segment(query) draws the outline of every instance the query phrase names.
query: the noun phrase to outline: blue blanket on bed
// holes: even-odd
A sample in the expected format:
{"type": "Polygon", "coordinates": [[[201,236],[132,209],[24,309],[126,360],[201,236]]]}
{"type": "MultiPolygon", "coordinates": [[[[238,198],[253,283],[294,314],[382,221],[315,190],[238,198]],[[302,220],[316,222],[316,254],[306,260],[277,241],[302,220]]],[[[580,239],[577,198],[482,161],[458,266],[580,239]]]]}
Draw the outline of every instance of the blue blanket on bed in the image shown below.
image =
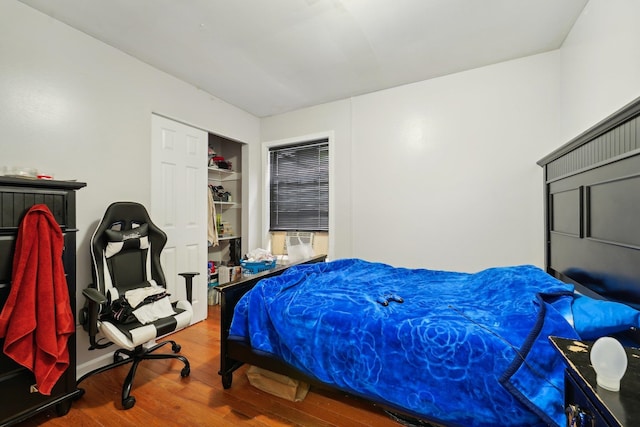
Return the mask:
{"type": "Polygon", "coordinates": [[[410,413],[418,417],[449,425],[490,426],[563,424],[563,363],[547,340],[549,335],[578,338],[570,324],[573,287],[558,281],[535,266],[491,268],[475,274],[402,268],[355,259],[345,259],[331,262],[297,266],[276,277],[260,281],[236,306],[229,338],[248,341],[253,348],[275,355],[306,374],[324,383],[410,413]],[[403,303],[391,300],[383,305],[391,294],[403,298],[403,303]]]}

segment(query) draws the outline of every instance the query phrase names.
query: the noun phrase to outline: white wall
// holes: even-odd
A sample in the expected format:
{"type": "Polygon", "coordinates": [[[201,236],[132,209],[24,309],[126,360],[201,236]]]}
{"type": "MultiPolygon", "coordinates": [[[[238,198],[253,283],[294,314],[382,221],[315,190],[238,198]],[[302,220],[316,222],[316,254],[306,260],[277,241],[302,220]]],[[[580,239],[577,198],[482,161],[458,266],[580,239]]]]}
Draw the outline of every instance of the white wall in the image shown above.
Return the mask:
{"type": "Polygon", "coordinates": [[[335,190],[343,195],[336,214],[344,226],[336,237],[336,257],[352,256],[388,262],[397,265],[472,271],[494,265],[528,263],[544,266],[542,172],[536,161],[640,95],[640,8],[640,2],[633,0],[590,0],[560,50],[353,98],[348,100],[263,119],[261,139],[266,141],[339,128],[336,144],[340,154],[349,153],[352,159],[336,179],[335,190]]]}
{"type": "MultiPolygon", "coordinates": [[[[189,85],[36,11],[14,0],[0,2],[0,127],[2,134],[0,166],[28,166],[52,173],[59,179],[76,179],[87,183],[87,187],[79,191],[77,201],[78,243],[77,264],[78,294],[91,281],[88,244],[90,235],[108,204],[116,200],[136,200],[148,205],[150,201],[150,165],[151,113],[156,112],[240,141],[256,144],[259,138],[259,119],[189,85]]],[[[86,334],[81,330],[78,336],[78,363],[82,364],[94,357],[96,352],[87,352],[86,334]]],[[[78,307],[82,306],[84,298],[78,297],[78,307]]]]}
{"type": "Polygon", "coordinates": [[[543,265],[543,241],[542,172],[535,162],[556,145],[558,91],[557,52],[499,64],[355,98],[353,102],[353,222],[352,238],[355,256],[407,266],[473,271],[491,266],[529,263],[543,265]]]}
{"type": "Polygon", "coordinates": [[[562,47],[561,51],[561,74],[562,124],[560,137],[564,142],[571,139],[633,100],[640,96],[640,24],[640,2],[636,0],[590,0],[562,47]]]}
{"type": "Polygon", "coordinates": [[[336,236],[336,258],[351,256],[387,262],[396,265],[474,271],[487,266],[524,263],[543,264],[542,170],[534,163],[557,145],[558,87],[558,54],[551,53],[474,70],[268,118],[262,120],[261,140],[266,141],[326,130],[336,130],[336,161],[350,160],[337,166],[338,175],[334,186],[339,194],[336,215],[342,226],[336,236]]]}
{"type": "Polygon", "coordinates": [[[352,254],[351,240],[352,218],[352,190],[351,183],[353,171],[353,160],[351,152],[351,100],[344,100],[299,110],[286,114],[274,116],[261,121],[261,140],[266,143],[322,133],[331,132],[334,137],[333,155],[334,161],[332,190],[334,191],[333,208],[334,218],[329,218],[335,228],[331,231],[334,236],[333,247],[329,254],[333,259],[348,257],[352,254]]]}

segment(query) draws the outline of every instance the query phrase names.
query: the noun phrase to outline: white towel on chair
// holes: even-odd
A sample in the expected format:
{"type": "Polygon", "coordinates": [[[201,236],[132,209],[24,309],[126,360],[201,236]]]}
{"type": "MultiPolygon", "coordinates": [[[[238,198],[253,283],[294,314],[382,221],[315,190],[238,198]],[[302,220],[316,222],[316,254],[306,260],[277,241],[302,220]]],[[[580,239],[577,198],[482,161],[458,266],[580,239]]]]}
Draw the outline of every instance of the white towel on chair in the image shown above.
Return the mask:
{"type": "Polygon", "coordinates": [[[174,315],[176,314],[170,302],[169,296],[160,299],[149,304],[146,304],[133,311],[134,314],[140,323],[145,324],[150,323],[158,319],[174,315]]]}
{"type": "Polygon", "coordinates": [[[149,296],[159,294],[167,290],[166,289],[157,285],[155,281],[152,280],[148,282],[150,286],[129,290],[125,292],[125,298],[131,307],[135,308],[149,296]]]}

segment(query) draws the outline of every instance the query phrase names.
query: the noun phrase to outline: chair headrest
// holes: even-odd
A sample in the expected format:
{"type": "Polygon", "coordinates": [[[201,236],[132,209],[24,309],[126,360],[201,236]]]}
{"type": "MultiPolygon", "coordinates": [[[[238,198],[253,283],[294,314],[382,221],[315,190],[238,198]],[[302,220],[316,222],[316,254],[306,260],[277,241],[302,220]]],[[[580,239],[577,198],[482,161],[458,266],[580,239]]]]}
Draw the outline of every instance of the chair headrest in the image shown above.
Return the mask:
{"type": "Polygon", "coordinates": [[[148,229],[148,224],[145,223],[129,230],[120,230],[108,229],[104,231],[107,237],[107,244],[105,250],[105,257],[109,258],[118,253],[124,250],[135,249],[145,249],[149,248],[148,229]]]}

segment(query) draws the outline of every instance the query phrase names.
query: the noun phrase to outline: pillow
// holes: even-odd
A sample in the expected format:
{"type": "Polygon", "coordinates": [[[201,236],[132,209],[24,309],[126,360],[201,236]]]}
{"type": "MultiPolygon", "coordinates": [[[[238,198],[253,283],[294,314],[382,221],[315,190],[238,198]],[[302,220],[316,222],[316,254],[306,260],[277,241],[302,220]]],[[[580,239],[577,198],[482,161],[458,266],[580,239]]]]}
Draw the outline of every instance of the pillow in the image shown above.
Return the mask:
{"type": "Polygon", "coordinates": [[[640,327],[640,311],[636,310],[631,307],[624,304],[611,301],[602,300],[598,300],[582,295],[576,295],[572,304],[572,308],[574,320],[574,327],[582,339],[587,340],[594,340],[598,338],[616,333],[625,331],[632,327],[640,327]]]}
{"type": "Polygon", "coordinates": [[[105,232],[109,241],[105,250],[105,257],[109,258],[123,250],[132,249],[146,249],[149,247],[148,234],[148,224],[145,223],[134,229],[122,231],[110,230],[106,230],[105,232]]]}

